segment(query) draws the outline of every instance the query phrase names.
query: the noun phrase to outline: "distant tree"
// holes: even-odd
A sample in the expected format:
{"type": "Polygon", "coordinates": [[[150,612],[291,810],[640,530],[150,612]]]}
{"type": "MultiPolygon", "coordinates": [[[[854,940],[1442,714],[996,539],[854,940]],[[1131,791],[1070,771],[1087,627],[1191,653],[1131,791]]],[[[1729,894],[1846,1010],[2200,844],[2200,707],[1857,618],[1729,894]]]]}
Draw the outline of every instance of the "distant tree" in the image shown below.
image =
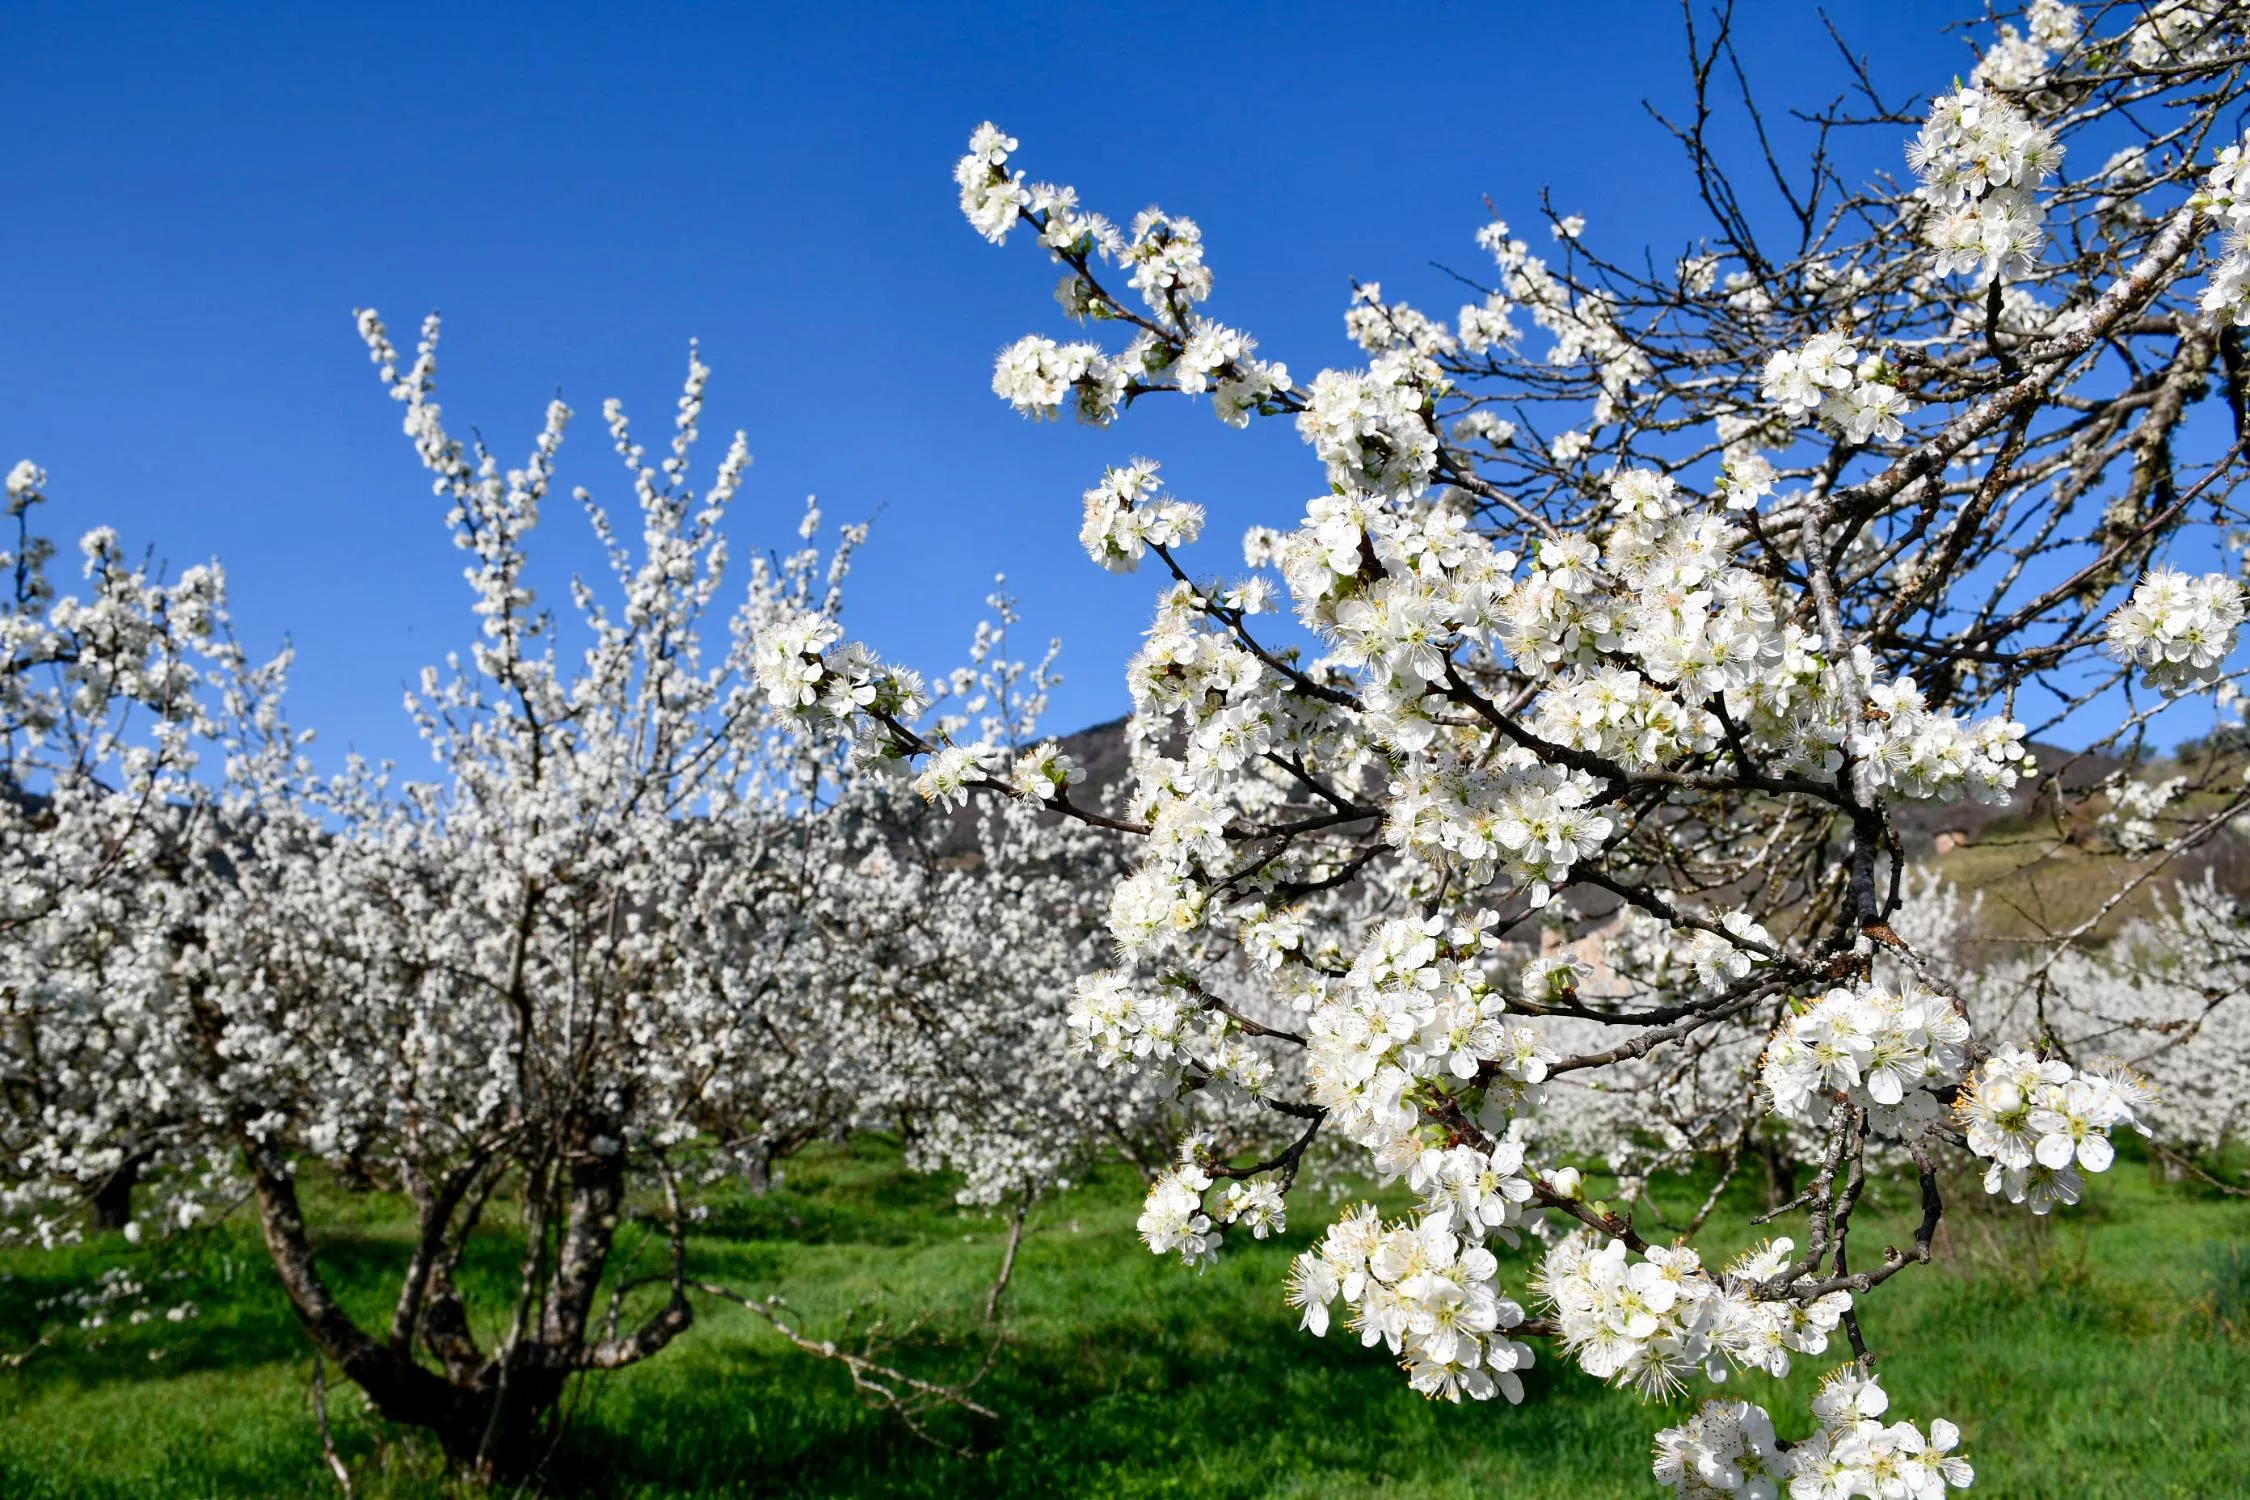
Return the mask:
{"type": "Polygon", "coordinates": [[[0,1044],[0,1209],[17,1210],[17,1231],[50,1243],[84,1213],[102,1228],[122,1228],[131,1218],[132,1191],[170,1112],[147,1114],[124,1082],[138,1064],[147,1040],[132,1009],[108,1004],[112,988],[133,978],[130,932],[141,924],[136,892],[178,871],[182,817],[168,790],[192,775],[217,724],[210,691],[243,675],[241,658],[225,629],[225,578],[215,566],[193,567],[171,583],[130,562],[115,532],[102,527],[82,538],[84,592],[60,594],[50,570],[55,548],[35,525],[48,477],[24,460],[5,479],[11,545],[0,556],[7,591],[0,619],[0,1044]],[[57,1129],[65,1117],[93,1129],[57,1129]]]}
{"type": "Polygon", "coordinates": [[[2173,750],[2173,759],[2182,761],[2241,756],[2250,752],[2250,730],[2238,725],[2223,725],[2208,734],[2183,741],[2173,750]]]}

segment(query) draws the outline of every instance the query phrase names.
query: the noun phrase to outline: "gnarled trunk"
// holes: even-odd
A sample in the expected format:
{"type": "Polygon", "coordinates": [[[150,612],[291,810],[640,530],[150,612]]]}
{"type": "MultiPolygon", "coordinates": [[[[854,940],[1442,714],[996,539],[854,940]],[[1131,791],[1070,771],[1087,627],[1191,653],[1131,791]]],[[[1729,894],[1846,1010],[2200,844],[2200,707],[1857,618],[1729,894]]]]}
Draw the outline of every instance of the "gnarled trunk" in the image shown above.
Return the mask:
{"type": "Polygon", "coordinates": [[[384,1419],[428,1430],[455,1464],[489,1483],[518,1483],[532,1476],[552,1446],[554,1414],[570,1378],[580,1372],[620,1368],[656,1353],[693,1322],[684,1291],[684,1244],[675,1213],[673,1294],[667,1306],[624,1337],[617,1334],[614,1298],[606,1327],[597,1334],[592,1310],[623,1208],[626,1160],[619,1138],[596,1123],[581,1121],[568,1133],[572,1146],[556,1178],[564,1196],[554,1217],[534,1215],[511,1338],[489,1353],[478,1346],[453,1274],[468,1235],[502,1173],[476,1158],[434,1183],[409,1175],[421,1229],[386,1340],[372,1337],[340,1307],[319,1271],[287,1158],[269,1144],[245,1142],[245,1158],[256,1187],[263,1234],[279,1280],[309,1338],[343,1370],[384,1419]],[[560,1223],[550,1265],[543,1225],[560,1223]]]}

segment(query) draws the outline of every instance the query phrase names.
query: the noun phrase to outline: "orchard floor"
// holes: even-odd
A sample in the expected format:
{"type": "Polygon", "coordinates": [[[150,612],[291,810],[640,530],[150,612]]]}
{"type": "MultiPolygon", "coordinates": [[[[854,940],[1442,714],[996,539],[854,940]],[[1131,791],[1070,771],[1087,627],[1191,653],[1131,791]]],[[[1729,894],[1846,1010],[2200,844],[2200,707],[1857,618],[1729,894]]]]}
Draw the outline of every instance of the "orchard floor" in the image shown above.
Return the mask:
{"type": "MultiPolygon", "coordinates": [[[[691,1335],[656,1361],[587,1386],[543,1482],[550,1493],[601,1496],[1481,1497],[1658,1496],[1645,1456],[1666,1412],[1544,1363],[1524,1405],[1445,1406],[1416,1397],[1381,1352],[1301,1334],[1279,1296],[1284,1265],[1318,1225],[1261,1246],[1242,1238],[1202,1277],[1146,1255],[1133,1235],[1138,1185],[1119,1173],[1049,1201],[1034,1215],[1010,1298],[1007,1348],[977,1393],[1003,1420],[936,1427],[983,1450],[972,1459],[949,1457],[857,1400],[840,1368],[791,1350],[747,1312],[707,1302],[691,1335]]],[[[1898,1415],[1956,1420],[1985,1497],[2203,1497],[2246,1493],[2250,1476],[2250,1204],[2152,1181],[2141,1163],[2121,1161],[2080,1208],[2051,1225],[1962,1205],[1931,1268],[1911,1268],[1871,1298],[1863,1314],[1898,1415]]],[[[9,1497],[334,1496],[308,1403],[309,1351],[278,1300],[249,1225],[232,1225],[164,1253],[201,1317],[121,1329],[98,1347],[53,1347],[0,1380],[0,1494],[9,1497]]],[[[897,1357],[931,1377],[967,1367],[1005,1226],[952,1207],[945,1185],[904,1175],[892,1150],[873,1145],[794,1162],[774,1192],[723,1200],[694,1245],[701,1274],[755,1292],[783,1291],[821,1335],[879,1309],[896,1325],[929,1315],[897,1357]]],[[[319,1191],[330,1272],[364,1314],[381,1305],[383,1272],[403,1260],[406,1228],[392,1199],[319,1191]]],[[[454,1495],[426,1446],[371,1419],[355,1393],[330,1387],[330,1418],[359,1496],[454,1495]]],[[[21,1252],[0,1259],[0,1349],[20,1347],[59,1262],[21,1252]]],[[[1806,1429],[1805,1390],[1830,1360],[1809,1360],[1787,1383],[1737,1377],[1732,1388],[1772,1406],[1786,1435],[1806,1429]]],[[[1863,1255],[1905,1230],[1911,1185],[1880,1188],[1863,1255]]],[[[497,1232],[470,1270],[498,1282],[513,1254],[497,1232]]],[[[89,1263],[117,1260],[115,1236],[89,1263]]]]}

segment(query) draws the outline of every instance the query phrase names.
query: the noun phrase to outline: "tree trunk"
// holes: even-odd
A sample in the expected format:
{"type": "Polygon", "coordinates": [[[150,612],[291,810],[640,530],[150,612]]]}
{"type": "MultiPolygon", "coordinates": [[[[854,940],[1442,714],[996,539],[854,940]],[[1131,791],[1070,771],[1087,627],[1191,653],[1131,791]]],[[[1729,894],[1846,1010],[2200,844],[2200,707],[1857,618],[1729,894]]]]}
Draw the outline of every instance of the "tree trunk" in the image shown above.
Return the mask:
{"type": "Polygon", "coordinates": [[[451,1461],[493,1482],[520,1482],[543,1454],[539,1439],[547,1417],[560,1396],[569,1368],[545,1347],[531,1342],[519,1350],[502,1408],[495,1410],[499,1386],[497,1362],[486,1361],[468,1383],[456,1383],[369,1336],[336,1301],[318,1269],[297,1196],[289,1162],[269,1145],[247,1142],[244,1153],[257,1191],[261,1226],[276,1273],[306,1334],[363,1392],[376,1412],[387,1420],[429,1430],[451,1461]]]}
{"type": "Polygon", "coordinates": [[[538,1365],[514,1371],[503,1395],[493,1391],[476,1391],[468,1402],[466,1432],[446,1444],[447,1455],[459,1467],[490,1486],[521,1486],[530,1480],[554,1446],[549,1421],[564,1391],[565,1374],[538,1365]]]}
{"type": "Polygon", "coordinates": [[[1770,1212],[1795,1199],[1797,1195],[1797,1163],[1783,1140],[1766,1136],[1758,1142],[1758,1154],[1764,1168],[1766,1191],[1766,1209],[1770,1212]]]}
{"type": "Polygon", "coordinates": [[[89,1198],[93,1228],[108,1232],[122,1230],[133,1220],[133,1193],[140,1177],[142,1158],[128,1157],[94,1188],[89,1198]]]}
{"type": "Polygon", "coordinates": [[[540,1331],[541,1342],[553,1348],[575,1350],[584,1344],[595,1298],[622,1213],[625,1187],[625,1155],[620,1131],[604,1118],[581,1116],[573,1122],[565,1176],[569,1187],[561,1237],[540,1331]]]}
{"type": "Polygon", "coordinates": [[[246,1141],[245,1158],[255,1185],[262,1229],[277,1276],[309,1338],[361,1388],[378,1416],[430,1432],[452,1463],[488,1484],[517,1485],[531,1478],[552,1449],[554,1414],[573,1374],[618,1369],[658,1353],[693,1323],[684,1283],[684,1231],[675,1211],[673,1296],[636,1329],[599,1337],[593,1307],[623,1209],[626,1177],[622,1140],[604,1122],[579,1122],[563,1177],[568,1186],[555,1262],[538,1303],[542,1314],[524,1325],[514,1347],[480,1351],[450,1272],[444,1232],[457,1210],[472,1220],[494,1178],[480,1158],[431,1185],[411,1174],[423,1230],[386,1339],[371,1336],[338,1304],[317,1266],[287,1158],[268,1144],[246,1141]],[[445,1369],[436,1371],[416,1358],[415,1335],[445,1369]]]}

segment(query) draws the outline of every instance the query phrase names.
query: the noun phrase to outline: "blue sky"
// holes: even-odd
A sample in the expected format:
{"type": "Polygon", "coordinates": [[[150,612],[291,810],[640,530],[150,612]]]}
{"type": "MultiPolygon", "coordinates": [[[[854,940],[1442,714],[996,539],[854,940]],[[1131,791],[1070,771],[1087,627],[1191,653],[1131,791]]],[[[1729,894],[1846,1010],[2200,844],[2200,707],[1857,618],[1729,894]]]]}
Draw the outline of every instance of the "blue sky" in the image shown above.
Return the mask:
{"type": "MultiPolygon", "coordinates": [[[[988,392],[991,356],[1023,331],[1055,331],[1051,270],[1029,245],[991,250],[959,218],[948,173],[972,125],[989,116],[1023,139],[1020,163],[1122,219],[1152,200],[1202,221],[1219,282],[1214,308],[1300,372],[1354,360],[1340,317],[1354,275],[1446,312],[1458,301],[1434,260],[1472,268],[1483,197],[1531,227],[1542,187],[1614,251],[1644,244],[1668,259],[1697,227],[1676,150],[1640,108],[1685,102],[1680,13],[1659,0],[1604,5],[1413,0],[1379,4],[256,6],[16,4],[0,17],[6,235],[0,242],[0,466],[31,456],[51,471],[51,531],[107,523],[176,566],[217,556],[229,567],[238,627],[256,650],[296,641],[295,713],[327,750],[416,758],[399,688],[471,634],[459,558],[349,323],[354,305],[380,307],[403,343],[428,308],[445,312],[447,417],[519,458],[557,390],[582,414],[563,473],[619,504],[626,494],[596,421],[603,397],[622,396],[650,436],[664,430],[692,336],[714,368],[705,457],[742,426],[758,459],[731,528],[737,548],[786,545],[807,492],[834,518],[875,518],[848,609],[855,633],[927,670],[959,660],[994,572],[1009,573],[1034,636],[1063,635],[1067,681],[1050,719],[1062,731],[1124,711],[1121,667],[1146,621],[1153,580],[1099,574],[1075,543],[1079,493],[1109,461],[1158,456],[1176,493],[1209,506],[1214,569],[1246,523],[1287,524],[1319,485],[1318,469],[1283,424],[1235,434],[1200,409],[1143,410],[1110,432],[1022,421],[988,392]]],[[[1944,86],[1969,63],[1945,5],[1840,1],[1827,9],[1900,95],[1944,86]]],[[[1814,6],[1753,0],[1739,8],[1746,62],[1772,104],[1819,105],[1841,84],[1814,6]]],[[[574,506],[551,508],[543,548],[552,583],[593,559],[574,506]]]]}

